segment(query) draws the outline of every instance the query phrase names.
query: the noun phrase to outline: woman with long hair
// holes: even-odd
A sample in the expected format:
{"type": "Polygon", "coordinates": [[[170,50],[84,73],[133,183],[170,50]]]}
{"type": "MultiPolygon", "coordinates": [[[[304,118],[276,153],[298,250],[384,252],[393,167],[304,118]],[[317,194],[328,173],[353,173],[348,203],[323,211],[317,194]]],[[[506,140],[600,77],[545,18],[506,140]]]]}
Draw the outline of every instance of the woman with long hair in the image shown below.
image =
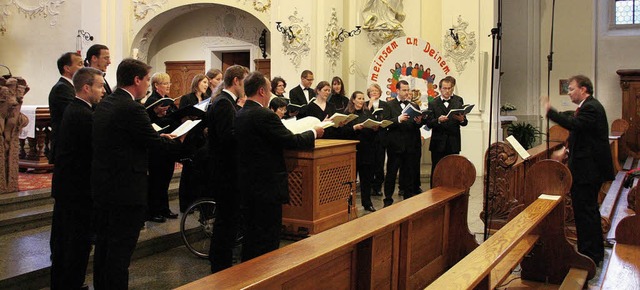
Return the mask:
{"type": "Polygon", "coordinates": [[[197,104],[203,100],[208,98],[209,96],[206,95],[206,92],[209,87],[209,81],[207,77],[203,74],[197,74],[193,79],[191,85],[191,93],[181,96],[179,108],[183,108],[189,106],[197,104]]]}
{"type": "MultiPolygon", "coordinates": [[[[316,94],[316,98],[306,106],[303,107],[297,117],[299,119],[309,116],[312,116],[322,121],[327,120],[335,114],[336,110],[335,106],[327,101],[329,97],[331,90],[331,85],[326,81],[322,81],[317,84],[315,90],[316,94]]],[[[324,136],[323,138],[330,139],[335,139],[340,136],[339,131],[333,127],[325,129],[324,136]]]]}
{"type": "Polygon", "coordinates": [[[337,76],[334,76],[331,82],[331,89],[332,87],[330,98],[329,96],[328,102],[332,103],[336,108],[337,112],[341,112],[345,110],[348,103],[349,103],[349,99],[345,95],[345,91],[344,84],[341,78],[337,76]]]}

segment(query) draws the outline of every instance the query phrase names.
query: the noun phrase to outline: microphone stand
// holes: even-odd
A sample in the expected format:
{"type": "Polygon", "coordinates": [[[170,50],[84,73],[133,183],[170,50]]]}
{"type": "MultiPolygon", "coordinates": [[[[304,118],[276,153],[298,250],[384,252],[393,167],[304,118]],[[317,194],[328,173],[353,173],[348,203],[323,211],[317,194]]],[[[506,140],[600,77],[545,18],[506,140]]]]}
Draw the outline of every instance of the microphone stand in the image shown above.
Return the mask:
{"type": "MultiPolygon", "coordinates": [[[[497,26],[491,29],[492,45],[492,60],[491,89],[489,119],[489,128],[488,148],[491,148],[492,137],[491,128],[494,118],[494,100],[499,101],[500,95],[500,88],[499,86],[502,73],[500,71],[501,67],[500,54],[501,54],[502,30],[502,0],[498,0],[498,19],[497,26]],[[499,85],[495,88],[496,79],[499,85]]],[[[490,207],[489,204],[490,202],[489,195],[491,175],[491,159],[487,158],[486,174],[484,193],[484,232],[483,230],[484,240],[488,240],[489,230],[489,223],[491,214],[489,212],[490,207]]],[[[496,126],[496,136],[500,136],[498,134],[499,126],[496,126]]],[[[495,191],[496,183],[494,179],[494,189],[495,191]]],[[[499,121],[499,117],[495,118],[499,121]]],[[[494,148],[495,151],[498,148],[494,148]]]]}
{"type": "Polygon", "coordinates": [[[350,187],[350,191],[349,196],[347,199],[348,208],[347,209],[348,217],[348,221],[350,221],[352,220],[351,215],[351,211],[353,204],[353,196],[355,184],[358,182],[354,180],[355,181],[347,181],[342,183],[342,185],[349,185],[350,187]]]}
{"type": "MultiPolygon", "coordinates": [[[[555,9],[555,0],[553,0],[552,5],[551,31],[550,34],[550,46],[549,53],[547,57],[548,63],[547,89],[547,97],[550,98],[550,85],[551,73],[553,65],[553,52],[554,31],[555,9]]],[[[549,159],[551,152],[549,151],[550,145],[550,129],[549,131],[550,123],[549,118],[546,118],[546,145],[547,159],[549,159]]],[[[546,111],[545,114],[546,116],[546,111]]]]}

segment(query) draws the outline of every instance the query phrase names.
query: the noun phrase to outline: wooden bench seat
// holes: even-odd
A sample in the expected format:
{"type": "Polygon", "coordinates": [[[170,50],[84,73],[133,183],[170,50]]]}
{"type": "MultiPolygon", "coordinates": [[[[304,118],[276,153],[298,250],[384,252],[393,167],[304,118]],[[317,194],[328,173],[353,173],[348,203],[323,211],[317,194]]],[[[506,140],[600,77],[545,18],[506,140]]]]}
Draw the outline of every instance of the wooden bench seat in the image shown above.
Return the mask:
{"type": "Polygon", "coordinates": [[[615,237],[616,243],[611,254],[602,285],[602,289],[640,289],[640,215],[635,214],[624,218],[621,220],[615,230],[615,237]]]}
{"type": "Polygon", "coordinates": [[[595,265],[591,259],[578,253],[565,237],[564,226],[564,193],[570,188],[572,177],[567,167],[555,161],[545,160],[534,164],[527,173],[526,184],[527,194],[539,193],[539,197],[477,248],[427,287],[427,289],[494,289],[504,281],[518,264],[522,267],[521,277],[525,280],[540,281],[561,285],[569,273],[579,279],[581,269],[587,273],[585,280],[590,279],[595,275],[595,265]]]}
{"type": "Polygon", "coordinates": [[[425,286],[478,246],[467,225],[467,217],[469,189],[476,179],[476,170],[470,161],[458,154],[444,157],[438,164],[433,175],[435,188],[411,198],[279,249],[183,286],[179,289],[350,289],[358,288],[369,289],[417,289],[425,286]]]}
{"type": "MultiPolygon", "coordinates": [[[[610,215],[609,219],[610,223],[610,229],[606,232],[602,231],[606,234],[605,240],[609,246],[615,243],[616,236],[616,229],[620,221],[626,217],[634,214],[633,207],[633,202],[629,203],[630,196],[635,196],[637,191],[638,179],[636,178],[633,183],[631,188],[625,188],[621,185],[619,196],[616,203],[612,209],[610,215]]],[[[625,174],[623,170],[617,175],[625,174]]],[[[601,204],[601,206],[601,216],[603,213],[601,204]]],[[[602,218],[604,222],[604,215],[602,218]]],[[[603,227],[604,230],[604,223],[603,227]]]]}
{"type": "Polygon", "coordinates": [[[626,171],[631,170],[632,166],[633,166],[634,160],[633,156],[628,156],[625,161],[622,167],[623,170],[626,171]]]}
{"type": "Polygon", "coordinates": [[[612,220],[616,211],[616,206],[620,199],[621,193],[625,190],[623,184],[626,172],[620,170],[616,175],[615,179],[611,183],[607,192],[603,199],[599,209],[601,217],[601,221],[603,233],[607,233],[610,231],[611,227],[612,220]]]}

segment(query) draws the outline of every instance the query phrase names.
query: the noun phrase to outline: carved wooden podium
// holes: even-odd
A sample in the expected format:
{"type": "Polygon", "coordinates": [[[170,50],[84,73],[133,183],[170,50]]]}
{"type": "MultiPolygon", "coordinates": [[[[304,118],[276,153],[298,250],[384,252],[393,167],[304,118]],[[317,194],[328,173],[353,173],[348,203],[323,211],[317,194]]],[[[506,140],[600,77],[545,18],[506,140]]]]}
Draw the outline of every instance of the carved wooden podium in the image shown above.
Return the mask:
{"type": "MultiPolygon", "coordinates": [[[[356,180],[356,145],[359,141],[320,139],[315,141],[315,149],[307,150],[285,151],[285,158],[288,174],[288,181],[290,200],[288,204],[283,205],[283,224],[288,232],[302,234],[316,234],[346,222],[350,219],[348,210],[349,206],[350,188],[348,182],[356,180]]],[[[355,187],[352,199],[350,215],[352,219],[357,217],[355,202],[355,187]]]]}

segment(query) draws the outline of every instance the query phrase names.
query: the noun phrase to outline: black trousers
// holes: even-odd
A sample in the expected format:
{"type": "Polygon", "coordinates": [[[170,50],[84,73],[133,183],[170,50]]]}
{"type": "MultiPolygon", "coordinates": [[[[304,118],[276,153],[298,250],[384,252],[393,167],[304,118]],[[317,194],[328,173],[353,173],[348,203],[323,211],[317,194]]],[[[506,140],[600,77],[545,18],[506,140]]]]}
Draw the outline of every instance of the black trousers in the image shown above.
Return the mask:
{"type": "Polygon", "coordinates": [[[604,252],[603,235],[601,225],[601,218],[597,198],[601,185],[600,183],[590,183],[586,184],[573,184],[571,190],[571,195],[577,234],[578,251],[583,254],[589,257],[597,263],[603,260],[604,256],[604,252]]]}
{"type": "Polygon", "coordinates": [[[149,215],[152,216],[163,215],[170,212],[168,194],[168,190],[175,168],[175,159],[169,156],[164,155],[156,151],[150,151],[148,174],[148,197],[149,215]]]}
{"type": "Polygon", "coordinates": [[[384,166],[386,154],[386,150],[384,146],[379,142],[374,142],[373,144],[375,149],[372,167],[373,169],[372,189],[376,191],[380,191],[385,179],[384,166]]]}
{"type": "Polygon", "coordinates": [[[89,257],[92,246],[93,233],[92,218],[93,211],[91,202],[68,203],[56,201],[54,205],[51,235],[50,239],[52,248],[51,255],[52,262],[50,286],[52,290],[59,289],[80,289],[84,284],[89,257]]]}
{"type": "Polygon", "coordinates": [[[214,273],[223,270],[232,266],[233,259],[233,249],[236,245],[236,239],[242,222],[241,207],[241,200],[236,186],[229,187],[225,186],[222,188],[217,188],[218,191],[214,193],[217,206],[217,213],[211,238],[209,257],[211,265],[211,272],[214,273]]]}
{"type": "Polygon", "coordinates": [[[373,164],[367,164],[360,162],[359,164],[357,161],[356,166],[360,181],[361,199],[361,203],[363,207],[367,207],[372,206],[371,197],[372,182],[374,175],[374,171],[373,164]]]}
{"type": "Polygon", "coordinates": [[[242,262],[246,261],[275,250],[279,248],[282,226],[282,204],[270,204],[258,201],[251,201],[247,203],[247,208],[245,216],[246,224],[246,232],[245,230],[242,252],[242,262]]]}
{"type": "Polygon", "coordinates": [[[141,228],[144,224],[146,209],[144,206],[111,206],[99,207],[95,209],[95,221],[97,236],[94,257],[94,287],[96,290],[107,289],[128,289],[129,272],[128,270],[133,252],[137,243],[141,228]]]}
{"type": "Polygon", "coordinates": [[[431,172],[430,184],[430,188],[433,188],[433,178],[436,166],[439,161],[443,158],[448,155],[455,154],[459,154],[459,150],[458,152],[448,151],[431,151],[431,157],[432,161],[431,172]]]}
{"type": "MultiPolygon", "coordinates": [[[[394,202],[392,197],[395,190],[396,182],[396,176],[400,170],[400,181],[399,188],[404,189],[411,188],[415,183],[415,170],[419,169],[414,167],[416,166],[415,158],[419,159],[420,153],[418,152],[404,152],[400,153],[387,151],[388,160],[387,161],[387,167],[384,186],[384,191],[385,197],[383,201],[385,206],[391,205],[394,202]]],[[[412,191],[405,191],[403,198],[406,199],[416,194],[412,191]]]]}

